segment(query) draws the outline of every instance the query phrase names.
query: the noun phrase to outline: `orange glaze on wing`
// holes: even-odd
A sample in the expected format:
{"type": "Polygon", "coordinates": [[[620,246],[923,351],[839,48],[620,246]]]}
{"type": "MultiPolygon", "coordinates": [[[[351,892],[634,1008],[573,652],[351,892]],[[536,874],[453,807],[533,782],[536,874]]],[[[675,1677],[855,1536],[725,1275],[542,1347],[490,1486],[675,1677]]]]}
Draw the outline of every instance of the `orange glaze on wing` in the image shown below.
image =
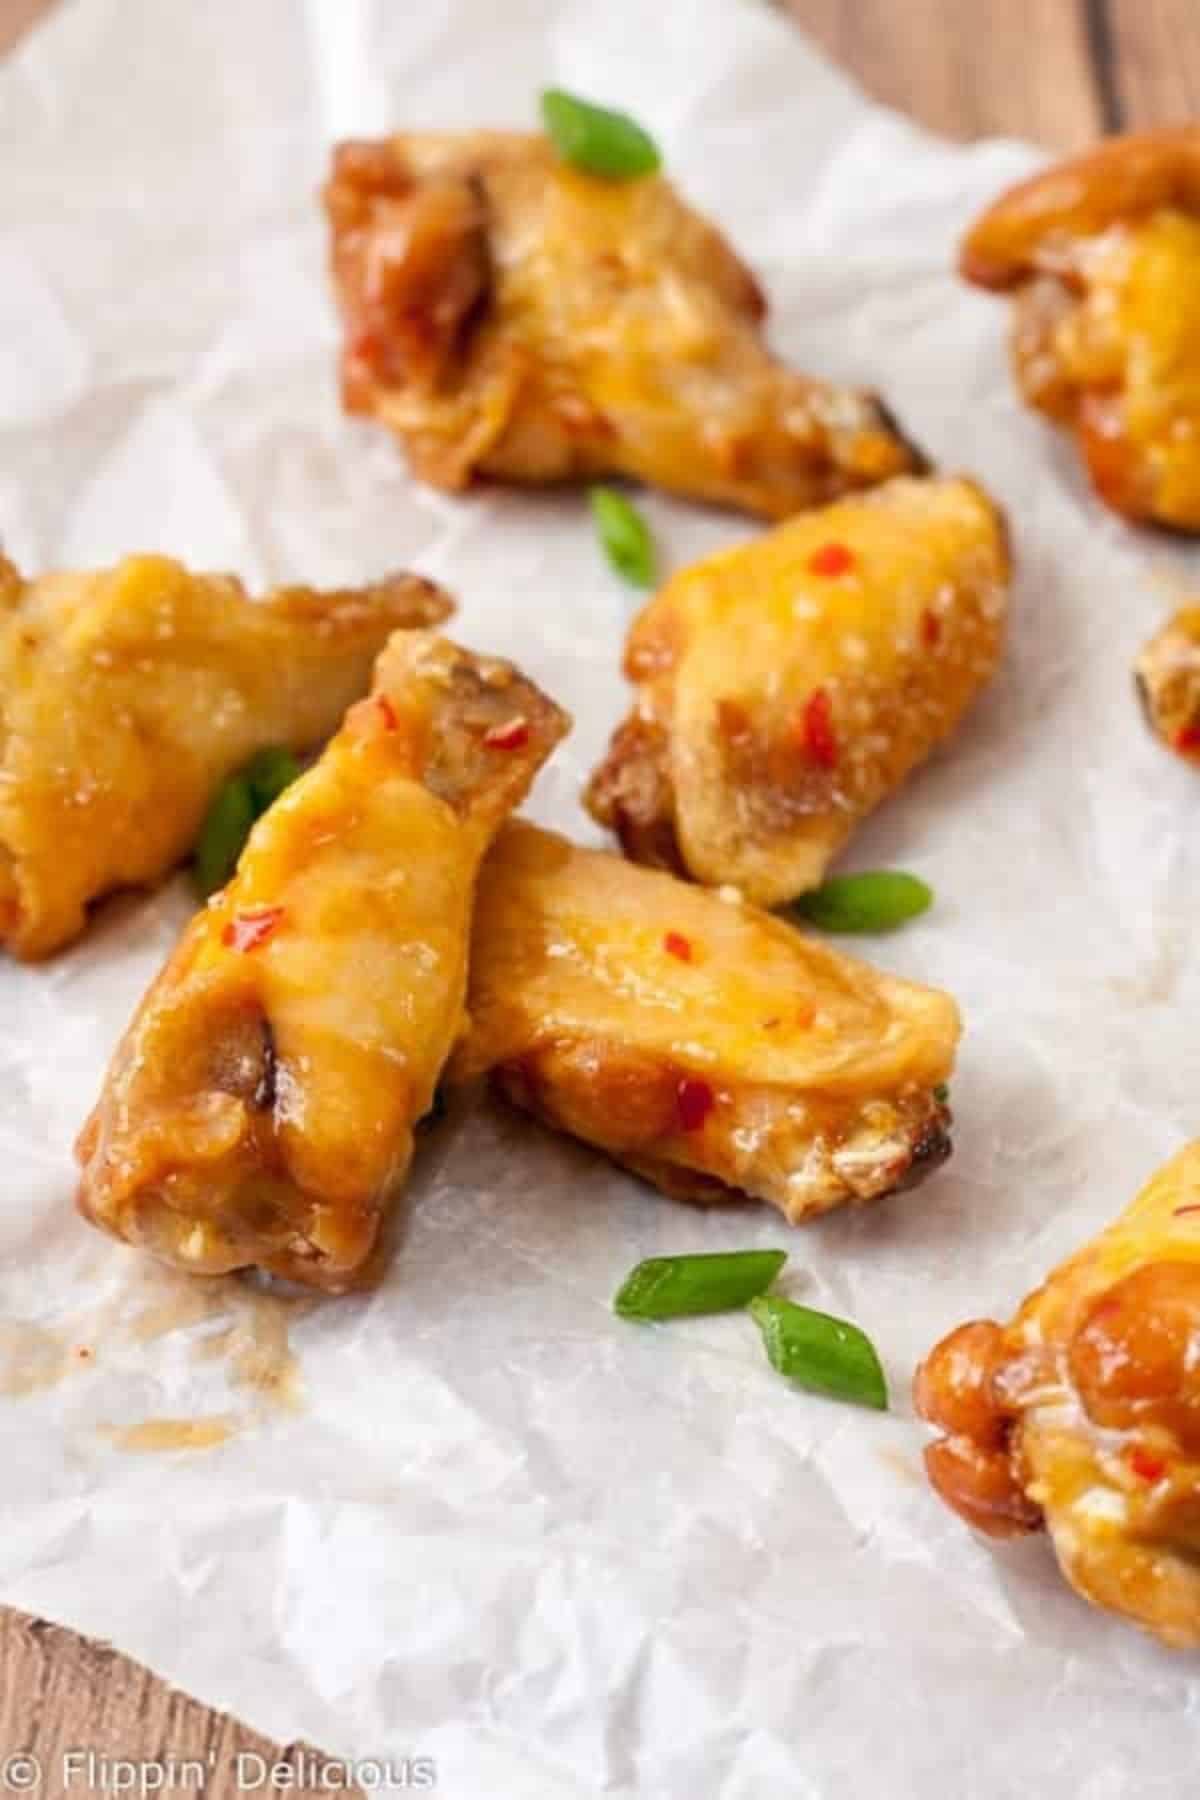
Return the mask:
{"type": "Polygon", "coordinates": [[[717,230],[688,207],[661,176],[615,183],[568,167],[540,134],[428,131],[338,147],[324,199],[332,230],[332,268],[344,324],[343,397],[348,410],[372,415],[396,434],[421,478],[454,490],[477,475],[536,483],[622,472],[692,496],[775,518],[922,464],[872,397],[797,375],[772,357],[763,340],[760,288],[717,230]]]}
{"type": "Polygon", "coordinates": [[[97,574],[51,574],[27,583],[0,561],[0,938],[11,952],[26,959],[48,956],[83,931],[88,904],[115,888],[159,882],[191,850],[212,796],[223,780],[259,749],[276,745],[310,751],[335,730],[347,705],[366,689],[373,660],[397,627],[435,624],[452,609],[446,596],[419,576],[403,575],[351,590],[279,589],[255,603],[231,576],[195,575],[165,556],[135,556],[97,574]]]}
{"type": "Polygon", "coordinates": [[[1106,503],[1129,518],[1200,531],[1200,127],[1191,126],[1116,139],[1035,176],[1001,198],[973,227],[962,246],[961,267],[966,279],[991,288],[1017,290],[1012,352],[1016,374],[1027,402],[1073,430],[1094,486],[1106,503]]]}
{"type": "Polygon", "coordinates": [[[1200,767],[1200,605],[1181,608],[1142,649],[1135,663],[1135,682],[1147,721],[1159,740],[1185,759],[1200,767]]]}
{"type": "Polygon", "coordinates": [[[951,1074],[959,1029],[957,1010],[949,997],[887,976],[821,945],[764,913],[517,821],[504,829],[483,868],[473,937],[469,999],[471,1026],[450,1067],[459,1081],[489,1070],[508,1098],[543,1121],[593,1144],[676,1197],[698,1200],[761,1198],[794,1223],[848,1201],[866,1201],[918,1181],[949,1154],[949,1114],[934,1090],[951,1074]]]}
{"type": "Polygon", "coordinates": [[[144,1001],[115,1055],[100,1100],[79,1139],[80,1207],[94,1223],[195,1273],[217,1273],[251,1264],[335,1292],[369,1276],[382,1225],[409,1168],[415,1123],[428,1109],[443,1064],[464,1022],[467,947],[478,865],[492,837],[566,727],[566,717],[511,665],[472,655],[429,633],[399,633],[377,664],[374,696],[356,705],[318,762],[257,822],[231,883],[194,920],[144,1001]],[[519,716],[527,728],[521,744],[488,743],[489,734],[519,716]]]}
{"type": "Polygon", "coordinates": [[[740,547],[707,559],[674,575],[634,621],[627,642],[624,669],[638,690],[635,706],[591,780],[586,801],[595,818],[616,831],[628,856],[683,871],[708,885],[732,884],[761,905],[779,904],[816,885],[855,827],[955,726],[998,662],[1006,620],[1009,561],[1002,519],[982,491],[969,481],[904,479],[803,515],[740,547]]]}
{"type": "Polygon", "coordinates": [[[974,1526],[995,1536],[1047,1525],[1065,1577],[1091,1602],[1127,1616],[1175,1647],[1200,1646],[1200,1143],[1190,1145],[1163,1167],[1116,1223],[1053,1273],[1006,1327],[987,1321],[961,1327],[938,1345],[917,1372],[916,1406],[944,1435],[926,1451],[927,1472],[943,1498],[974,1526]]]}

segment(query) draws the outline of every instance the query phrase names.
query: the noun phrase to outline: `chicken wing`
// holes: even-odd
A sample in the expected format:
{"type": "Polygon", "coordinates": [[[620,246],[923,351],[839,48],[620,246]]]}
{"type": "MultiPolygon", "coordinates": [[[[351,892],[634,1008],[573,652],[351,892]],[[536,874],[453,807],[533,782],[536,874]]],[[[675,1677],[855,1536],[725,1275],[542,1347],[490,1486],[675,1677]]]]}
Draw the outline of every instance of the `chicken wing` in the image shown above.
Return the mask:
{"type": "Polygon", "coordinates": [[[673,1197],[698,1201],[759,1199],[771,1203],[793,1224],[849,1201],[865,1201],[914,1184],[949,1155],[949,1117],[941,1087],[951,1073],[959,1031],[958,1010],[947,996],[878,973],[757,910],[516,821],[505,828],[483,867],[475,918],[468,1006],[472,1024],[448,1071],[458,1081],[490,1070],[501,1092],[542,1121],[591,1143],[673,1197]]]}
{"type": "Polygon", "coordinates": [[[256,751],[271,744],[306,751],[329,737],[349,703],[367,688],[372,662],[396,627],[434,624],[452,610],[446,597],[422,578],[403,574],[361,589],[324,592],[288,587],[255,604],[232,576],[195,575],[162,556],[137,556],[99,574],[53,574],[28,583],[0,559],[0,940],[17,956],[33,960],[59,949],[83,930],[88,904],[117,887],[156,883],[190,852],[216,786],[256,751]]]}
{"type": "Polygon", "coordinates": [[[1114,139],[1021,183],[990,208],[967,235],[960,258],[964,276],[983,287],[1017,292],[1011,351],[1016,377],[1027,402],[1073,432],[1098,496],[1121,514],[1188,531],[1200,531],[1200,125],[1114,139]]]}
{"type": "Polygon", "coordinates": [[[997,664],[1004,633],[1009,565],[1002,519],[981,490],[967,480],[903,480],[798,517],[764,536],[680,572],[641,610],[626,641],[625,671],[638,688],[637,703],[590,782],[586,801],[595,818],[616,830],[628,856],[677,869],[707,884],[734,884],[760,905],[779,904],[818,884],[856,825],[950,732],[997,664]]]}
{"type": "Polygon", "coordinates": [[[1176,1648],[1200,1645],[1200,1200],[1200,1142],[1195,1142],[1161,1169],[1117,1222],[1054,1272],[1025,1302],[1007,1328],[986,1320],[964,1325],[941,1342],[917,1372],[917,1410],[946,1434],[925,1451],[928,1473],[939,1494],[972,1525],[997,1537],[1046,1527],[1066,1579],[1089,1601],[1128,1617],[1176,1648]]]}
{"type": "Polygon", "coordinates": [[[210,1274],[252,1265],[334,1293],[368,1277],[384,1219],[407,1174],[416,1121],[428,1110],[442,1065],[462,1027],[467,948],[478,865],[490,840],[566,727],[566,716],[509,664],[474,656],[429,633],[398,633],[379,660],[372,697],[358,702],[322,756],[256,824],[232,882],[194,920],[146,997],[114,1058],[99,1103],[79,1138],[80,1208],[92,1222],[193,1272],[210,1274]]]}
{"type": "Polygon", "coordinates": [[[342,375],[345,408],[376,417],[402,441],[415,473],[438,487],[461,489],[475,474],[535,484],[617,471],[695,497],[775,518],[923,464],[875,398],[794,374],[773,358],[763,343],[764,300],[755,281],[715,228],[689,208],[662,177],[609,181],[567,166],[540,134],[430,132],[340,146],[324,196],[332,231],[332,269],[345,327],[342,375]]]}
{"type": "Polygon", "coordinates": [[[1200,605],[1183,608],[1145,645],[1135,664],[1135,682],[1149,726],[1166,745],[1193,764],[1200,765],[1200,605]]]}

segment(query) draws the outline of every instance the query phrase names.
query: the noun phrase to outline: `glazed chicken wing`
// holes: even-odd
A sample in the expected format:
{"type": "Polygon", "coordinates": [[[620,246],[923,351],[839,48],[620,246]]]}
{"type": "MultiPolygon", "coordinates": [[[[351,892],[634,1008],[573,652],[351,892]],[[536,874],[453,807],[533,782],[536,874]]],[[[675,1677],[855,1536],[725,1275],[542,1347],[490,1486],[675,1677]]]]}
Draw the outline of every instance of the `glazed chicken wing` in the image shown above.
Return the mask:
{"type": "Polygon", "coordinates": [[[1200,765],[1200,605],[1182,608],[1144,647],[1135,664],[1135,680],[1145,715],[1154,733],[1169,747],[1193,764],[1200,765]]]}
{"type": "Polygon", "coordinates": [[[948,996],[892,978],[822,946],[766,914],[601,851],[585,850],[518,820],[505,828],[483,867],[474,926],[469,997],[470,1029],[451,1064],[451,1079],[491,1071],[501,1092],[546,1123],[591,1143],[674,1197],[698,1201],[760,1199],[777,1207],[790,1222],[914,1184],[949,1155],[949,1116],[941,1087],[951,1073],[959,1030],[958,1012],[948,996]]]}
{"type": "Polygon", "coordinates": [[[638,688],[637,703],[591,780],[587,800],[594,817],[617,831],[628,856],[676,868],[707,884],[734,884],[760,905],[779,904],[820,883],[829,863],[861,820],[950,732],[997,664],[1003,638],[1009,569],[1003,522],[981,490],[965,480],[903,480],[798,517],[749,543],[676,574],[635,619],[626,646],[625,671],[638,688]]]}
{"type": "Polygon", "coordinates": [[[320,759],[256,824],[231,883],[195,919],[144,1000],[114,1059],[98,1105],[79,1139],[80,1207],[94,1223],[197,1274],[253,1265],[332,1292],[369,1276],[382,1223],[406,1176],[416,1121],[428,1110],[442,1065],[462,1027],[468,939],[478,866],[489,841],[567,725],[565,716],[510,665],[472,655],[429,633],[398,633],[379,660],[372,697],[358,702],[320,759]]]}
{"type": "Polygon", "coordinates": [[[940,1342],[917,1374],[917,1409],[946,1435],[926,1449],[927,1472],[940,1495],[972,1525],[998,1537],[1046,1526],[1066,1579],[1089,1601],[1129,1617],[1174,1647],[1200,1646],[1200,1142],[1191,1144],[1164,1166],[1115,1224],[1055,1271],[1005,1328],[988,1320],[965,1325],[940,1342]]]}
{"type": "Polygon", "coordinates": [[[99,574],[53,574],[28,583],[0,558],[0,940],[20,958],[42,958],[79,935],[89,903],[118,887],[158,882],[189,853],[216,787],[257,750],[276,744],[304,752],[330,736],[348,704],[367,688],[372,662],[397,627],[434,624],[452,610],[445,596],[418,576],[400,575],[362,589],[322,592],[301,588],[281,589],[255,604],[232,576],[196,575],[164,557],[139,555],[99,574]]]}
{"type": "Polygon", "coordinates": [[[346,143],[337,150],[324,198],[332,229],[332,268],[346,331],[341,373],[346,409],[376,417],[401,440],[416,474],[441,488],[460,489],[475,475],[535,484],[607,473],[627,474],[684,494],[776,518],[921,464],[874,398],[814,381],[777,363],[763,343],[764,301],[755,281],[713,226],[693,212],[662,177],[612,182],[564,164],[540,134],[443,132],[400,134],[376,143],[346,143]]]}
{"type": "Polygon", "coordinates": [[[1095,490],[1107,504],[1127,517],[1200,532],[1200,125],[1115,139],[1026,181],[1001,198],[975,225],[963,245],[961,265],[966,278],[988,288],[1016,291],[1012,349],[1015,374],[1028,403],[1074,432],[1095,490]]]}

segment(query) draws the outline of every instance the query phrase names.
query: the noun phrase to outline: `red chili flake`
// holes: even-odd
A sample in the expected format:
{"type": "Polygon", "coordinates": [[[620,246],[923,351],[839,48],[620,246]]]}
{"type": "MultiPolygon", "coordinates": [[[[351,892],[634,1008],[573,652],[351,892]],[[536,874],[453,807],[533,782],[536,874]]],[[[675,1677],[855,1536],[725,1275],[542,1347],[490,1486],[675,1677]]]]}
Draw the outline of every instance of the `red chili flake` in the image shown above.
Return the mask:
{"type": "Polygon", "coordinates": [[[672,930],[665,934],[663,940],[663,946],[667,953],[684,962],[690,962],[692,958],[692,946],[690,940],[682,934],[672,930]]]}
{"type": "Polygon", "coordinates": [[[483,741],[486,746],[496,749],[511,750],[523,747],[530,739],[530,728],[524,716],[517,715],[505,723],[490,728],[484,735],[483,741]]]}
{"type": "Polygon", "coordinates": [[[942,631],[941,621],[935,613],[927,608],[922,615],[921,628],[921,635],[924,645],[929,648],[935,647],[940,640],[942,631]]]}
{"type": "Polygon", "coordinates": [[[370,328],[364,327],[350,333],[347,342],[347,349],[352,356],[370,359],[377,355],[380,346],[377,333],[370,328]]]}
{"type": "Polygon", "coordinates": [[[710,1085],[704,1080],[692,1077],[681,1077],[676,1092],[676,1105],[678,1120],[681,1129],[686,1132],[694,1132],[701,1128],[715,1104],[715,1095],[710,1085]]]}
{"type": "Polygon", "coordinates": [[[375,703],[383,719],[386,731],[395,731],[399,725],[399,717],[393,703],[387,694],[381,692],[375,696],[375,703]]]}
{"type": "Polygon", "coordinates": [[[247,952],[258,948],[271,937],[284,917],[284,908],[280,906],[264,906],[235,913],[222,932],[222,941],[225,946],[240,952],[247,952]]]}
{"type": "Polygon", "coordinates": [[[834,768],[838,757],[838,746],[832,719],[832,706],[827,689],[817,688],[804,706],[802,725],[804,747],[813,760],[824,768],[834,768]]]}
{"type": "Polygon", "coordinates": [[[1167,1465],[1165,1461],[1136,1446],[1130,1450],[1128,1457],[1129,1466],[1138,1477],[1149,1483],[1156,1483],[1166,1473],[1167,1465]]]}
{"type": "Polygon", "coordinates": [[[1181,1216],[1185,1214],[1200,1212],[1200,1204],[1189,1204],[1174,1209],[1174,1216],[1181,1216]]]}
{"type": "Polygon", "coordinates": [[[845,574],[856,566],[857,559],[854,553],[847,545],[837,542],[829,542],[819,547],[809,559],[808,568],[815,574],[828,577],[835,577],[845,574]]]}
{"type": "Polygon", "coordinates": [[[1173,748],[1184,752],[1200,748],[1200,722],[1192,722],[1182,727],[1175,735],[1173,739],[1173,748]]]}

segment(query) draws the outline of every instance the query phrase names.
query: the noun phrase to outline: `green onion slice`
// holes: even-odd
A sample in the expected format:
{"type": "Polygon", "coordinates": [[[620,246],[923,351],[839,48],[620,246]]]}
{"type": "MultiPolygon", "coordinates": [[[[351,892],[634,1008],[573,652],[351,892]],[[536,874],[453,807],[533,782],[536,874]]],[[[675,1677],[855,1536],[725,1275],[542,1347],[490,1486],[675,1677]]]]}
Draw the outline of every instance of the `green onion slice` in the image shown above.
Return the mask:
{"type": "Polygon", "coordinates": [[[255,820],[256,810],[249,784],[243,777],[234,776],[221,785],[209,806],[194,853],[194,880],[199,893],[206,898],[228,881],[235,868],[243,846],[255,820]]]}
{"type": "Polygon", "coordinates": [[[204,899],[228,882],[234,870],[255,821],[301,773],[301,766],[287,749],[273,747],[262,750],[217,789],[204,820],[194,853],[193,874],[196,888],[204,899]]]}
{"type": "Polygon", "coordinates": [[[686,1255],[648,1259],[635,1266],[613,1299],[614,1312],[627,1319],[654,1320],[730,1311],[742,1308],[770,1285],[787,1260],[786,1252],[775,1250],[756,1250],[739,1252],[686,1255]]]}
{"type": "Polygon", "coordinates": [[[589,500],[600,540],[611,565],[630,583],[645,588],[653,586],[656,579],[656,556],[652,537],[645,519],[626,497],[612,488],[596,486],[590,489],[589,500]]]}
{"type": "Polygon", "coordinates": [[[925,912],[933,902],[933,891],[926,883],[910,873],[896,870],[880,870],[831,878],[820,887],[798,898],[794,907],[804,919],[826,931],[848,933],[886,932],[892,930],[925,912]]]}
{"type": "Polygon", "coordinates": [[[766,1296],[753,1299],[749,1308],[761,1330],[769,1362],[779,1373],[806,1388],[833,1398],[887,1411],[888,1401],[885,1377],[877,1353],[867,1336],[853,1324],[778,1297],[766,1296]]]}
{"type": "Polygon", "coordinates": [[[592,104],[563,90],[547,89],[541,95],[540,106],[544,128],[564,160],[592,174],[616,180],[628,180],[652,174],[660,167],[661,158],[654,140],[628,115],[592,104]]]}
{"type": "Polygon", "coordinates": [[[271,747],[260,751],[246,764],[240,775],[249,783],[257,814],[264,812],[298,777],[302,771],[300,763],[287,748],[271,747]]]}

